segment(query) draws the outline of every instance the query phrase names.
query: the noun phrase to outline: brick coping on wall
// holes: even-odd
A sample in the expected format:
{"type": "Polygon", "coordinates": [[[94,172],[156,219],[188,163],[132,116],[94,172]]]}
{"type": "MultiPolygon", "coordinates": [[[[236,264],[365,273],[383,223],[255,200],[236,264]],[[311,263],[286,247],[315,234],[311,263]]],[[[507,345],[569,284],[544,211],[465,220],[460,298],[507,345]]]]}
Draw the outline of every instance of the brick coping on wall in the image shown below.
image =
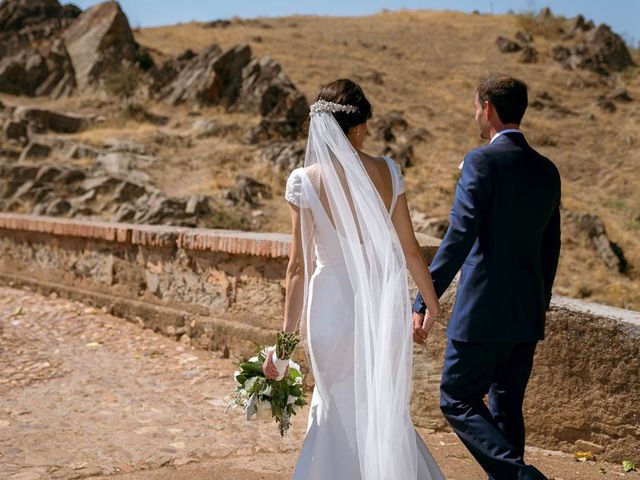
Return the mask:
{"type": "MultiPolygon", "coordinates": [[[[223,253],[260,256],[275,258],[285,258],[289,256],[290,234],[182,227],[163,225],[154,225],[119,223],[81,219],[68,219],[53,217],[4,213],[0,213],[0,229],[28,232],[34,232],[52,235],[91,239],[137,245],[164,247],[176,247],[188,250],[200,250],[223,253]]],[[[438,239],[418,234],[420,245],[434,252],[439,243],[438,239]]]]}
{"type": "Polygon", "coordinates": [[[78,219],[65,219],[54,217],[1,213],[0,218],[0,229],[18,231],[40,233],[51,235],[91,239],[137,245],[163,247],[175,247],[191,250],[201,250],[233,254],[262,256],[276,258],[289,256],[290,236],[286,234],[219,230],[159,225],[130,224],[78,219]]]}

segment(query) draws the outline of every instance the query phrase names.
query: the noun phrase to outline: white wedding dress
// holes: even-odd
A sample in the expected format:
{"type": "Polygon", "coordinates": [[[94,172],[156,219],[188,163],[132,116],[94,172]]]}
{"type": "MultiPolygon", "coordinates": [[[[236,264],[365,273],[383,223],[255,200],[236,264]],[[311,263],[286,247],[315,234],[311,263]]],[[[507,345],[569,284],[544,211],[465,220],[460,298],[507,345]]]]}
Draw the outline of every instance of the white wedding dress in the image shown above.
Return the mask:
{"type": "MultiPolygon", "coordinates": [[[[361,427],[358,423],[360,405],[357,399],[354,375],[357,369],[354,364],[356,339],[354,296],[346,261],[336,227],[319,198],[317,182],[312,181],[308,167],[295,169],[288,178],[285,196],[286,200],[306,211],[313,224],[313,253],[315,268],[309,272],[308,294],[306,305],[306,339],[315,385],[310,406],[307,435],[301,450],[293,476],[293,480],[413,480],[402,476],[417,473],[415,480],[440,480],[444,478],[434,459],[411,423],[408,406],[408,393],[406,405],[399,405],[401,419],[407,432],[415,437],[415,453],[406,457],[408,462],[416,462],[415,466],[399,465],[385,469],[385,463],[390,464],[398,458],[369,458],[364,461],[370,464],[365,468],[358,435],[361,427]]],[[[379,452],[374,453],[376,457],[397,456],[392,450],[397,440],[374,432],[366,444],[381,448],[379,452]]],[[[391,174],[394,192],[391,213],[394,209],[398,196],[404,192],[404,183],[399,165],[390,158],[385,158],[391,174]]],[[[411,324],[405,309],[392,314],[411,324]]],[[[375,415],[384,415],[384,406],[375,415]]],[[[406,277],[406,265],[402,274],[406,277]]],[[[400,295],[408,296],[408,290],[400,295]]],[[[378,299],[370,299],[375,303],[378,299]]]]}

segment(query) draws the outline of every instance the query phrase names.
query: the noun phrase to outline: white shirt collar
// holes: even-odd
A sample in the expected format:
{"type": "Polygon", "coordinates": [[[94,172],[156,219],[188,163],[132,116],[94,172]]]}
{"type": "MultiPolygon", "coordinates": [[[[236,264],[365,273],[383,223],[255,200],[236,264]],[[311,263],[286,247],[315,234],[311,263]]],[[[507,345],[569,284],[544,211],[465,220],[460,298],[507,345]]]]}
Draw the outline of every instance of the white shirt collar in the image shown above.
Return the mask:
{"type": "MultiPolygon", "coordinates": [[[[518,129],[505,129],[495,134],[490,141],[490,143],[493,143],[500,135],[515,132],[520,133],[522,132],[518,129]]],[[[464,163],[464,161],[460,163],[458,168],[462,170],[464,163]]]]}
{"type": "Polygon", "coordinates": [[[521,131],[520,130],[516,128],[517,129],[507,129],[497,132],[491,139],[490,143],[493,143],[499,136],[503,134],[517,132],[517,133],[521,133],[521,131]]]}

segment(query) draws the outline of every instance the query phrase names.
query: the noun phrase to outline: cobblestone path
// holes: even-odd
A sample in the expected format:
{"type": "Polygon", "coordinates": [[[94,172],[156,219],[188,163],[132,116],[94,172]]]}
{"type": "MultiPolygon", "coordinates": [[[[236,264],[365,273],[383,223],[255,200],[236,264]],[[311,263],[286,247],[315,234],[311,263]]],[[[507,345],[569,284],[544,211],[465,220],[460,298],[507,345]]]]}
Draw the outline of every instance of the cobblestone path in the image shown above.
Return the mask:
{"type": "MultiPolygon", "coordinates": [[[[232,389],[233,359],[225,359],[216,353],[197,350],[81,303],[0,286],[0,479],[19,480],[97,478],[115,477],[119,480],[184,479],[210,479],[235,480],[289,478],[304,435],[306,411],[297,419],[287,439],[280,439],[274,425],[245,421],[238,411],[225,412],[227,397],[232,389]]],[[[556,480],[620,478],[623,470],[619,466],[590,462],[578,463],[568,454],[531,449],[528,458],[556,480]]],[[[482,474],[454,436],[446,433],[433,434],[420,430],[449,479],[464,480],[483,478],[482,474]]]]}

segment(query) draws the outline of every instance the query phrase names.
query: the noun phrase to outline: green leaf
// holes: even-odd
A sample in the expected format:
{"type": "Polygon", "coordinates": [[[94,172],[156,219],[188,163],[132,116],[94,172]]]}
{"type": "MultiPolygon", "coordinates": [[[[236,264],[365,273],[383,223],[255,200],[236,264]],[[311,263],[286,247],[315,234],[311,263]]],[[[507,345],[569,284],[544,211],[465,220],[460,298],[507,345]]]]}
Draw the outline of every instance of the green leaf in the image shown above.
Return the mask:
{"type": "Polygon", "coordinates": [[[265,379],[262,377],[251,377],[245,384],[245,389],[250,393],[258,393],[265,387],[266,383],[265,379]]]}
{"type": "Polygon", "coordinates": [[[635,471],[636,469],[635,463],[629,460],[624,460],[622,464],[623,466],[623,470],[627,473],[632,472],[630,471],[635,471]]]}
{"type": "Polygon", "coordinates": [[[242,369],[242,373],[250,374],[246,376],[259,376],[264,377],[263,366],[262,368],[262,363],[258,362],[242,362],[238,367],[242,369]]]}

